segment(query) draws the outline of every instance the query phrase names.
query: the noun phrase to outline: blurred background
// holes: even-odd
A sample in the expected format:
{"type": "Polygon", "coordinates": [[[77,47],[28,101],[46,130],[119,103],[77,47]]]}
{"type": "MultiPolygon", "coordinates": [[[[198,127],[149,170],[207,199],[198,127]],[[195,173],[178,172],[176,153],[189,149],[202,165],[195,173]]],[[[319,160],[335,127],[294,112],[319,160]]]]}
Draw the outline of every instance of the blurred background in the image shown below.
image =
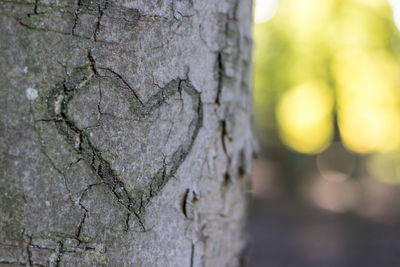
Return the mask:
{"type": "Polygon", "coordinates": [[[260,152],[254,164],[252,183],[252,197],[247,228],[250,241],[247,266],[400,266],[400,0],[255,0],[254,15],[254,101],[254,127],[260,146],[260,152]]]}

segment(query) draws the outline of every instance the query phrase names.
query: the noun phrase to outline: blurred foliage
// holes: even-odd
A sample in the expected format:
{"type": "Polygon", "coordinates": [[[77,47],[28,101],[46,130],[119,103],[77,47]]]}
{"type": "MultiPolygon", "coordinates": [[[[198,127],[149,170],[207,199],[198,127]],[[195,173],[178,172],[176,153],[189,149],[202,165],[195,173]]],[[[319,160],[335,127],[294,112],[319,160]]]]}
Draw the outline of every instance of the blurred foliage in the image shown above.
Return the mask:
{"type": "Polygon", "coordinates": [[[254,26],[255,49],[254,54],[254,107],[256,132],[262,145],[266,147],[275,146],[281,142],[291,149],[301,153],[314,154],[323,151],[335,139],[341,139],[347,149],[361,154],[381,152],[396,154],[400,147],[400,69],[399,65],[400,47],[400,35],[393,22],[392,11],[386,0],[280,0],[275,16],[271,20],[254,26]]]}

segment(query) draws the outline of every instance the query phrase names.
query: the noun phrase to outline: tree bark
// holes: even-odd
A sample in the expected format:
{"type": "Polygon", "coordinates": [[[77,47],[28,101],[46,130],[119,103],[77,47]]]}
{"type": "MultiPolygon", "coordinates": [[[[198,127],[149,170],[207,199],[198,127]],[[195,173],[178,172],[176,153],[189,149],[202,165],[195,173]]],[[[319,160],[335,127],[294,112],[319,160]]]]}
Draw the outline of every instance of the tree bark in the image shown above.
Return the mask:
{"type": "Polygon", "coordinates": [[[0,76],[1,85],[0,96],[0,188],[1,192],[0,227],[0,265],[53,266],[239,266],[244,243],[242,231],[246,202],[247,187],[252,155],[250,70],[251,60],[251,0],[180,0],[163,1],[93,0],[0,0],[0,76]]]}

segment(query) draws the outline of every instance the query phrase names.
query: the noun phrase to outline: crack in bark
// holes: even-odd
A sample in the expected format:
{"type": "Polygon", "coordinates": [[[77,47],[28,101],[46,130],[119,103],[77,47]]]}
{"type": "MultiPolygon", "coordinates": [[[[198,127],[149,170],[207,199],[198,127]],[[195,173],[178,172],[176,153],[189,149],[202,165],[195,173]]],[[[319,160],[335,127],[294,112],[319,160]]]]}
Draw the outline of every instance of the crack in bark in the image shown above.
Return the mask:
{"type": "MultiPolygon", "coordinates": [[[[50,251],[54,252],[49,259],[49,266],[53,266],[56,267],[60,266],[61,261],[64,253],[83,253],[89,251],[93,251],[97,248],[88,246],[80,247],[74,246],[65,248],[64,243],[58,240],[56,247],[44,247],[33,243],[32,240],[33,240],[32,236],[23,233],[23,237],[25,245],[24,250],[26,256],[25,261],[20,261],[16,260],[14,261],[0,260],[0,264],[16,265],[17,264],[24,266],[44,267],[45,265],[33,262],[32,257],[32,249],[50,251]]],[[[19,248],[20,246],[11,245],[5,244],[0,244],[1,246],[14,247],[19,248]]],[[[104,251],[97,251],[103,255],[104,251]]]]}
{"type": "Polygon", "coordinates": [[[220,121],[221,127],[221,135],[220,135],[223,151],[226,156],[227,160],[227,169],[224,173],[224,178],[221,189],[222,197],[224,198],[229,185],[231,181],[231,176],[229,172],[229,168],[231,165],[231,161],[232,161],[231,157],[228,152],[227,148],[226,139],[230,141],[232,141],[230,137],[229,136],[226,125],[226,120],[222,120],[220,121]]]}
{"type": "Polygon", "coordinates": [[[0,264],[4,264],[13,266],[16,265],[27,266],[27,263],[25,262],[18,261],[14,261],[0,260],[0,264]]]}
{"type": "Polygon", "coordinates": [[[40,28],[34,27],[23,22],[22,19],[23,18],[14,18],[19,24],[20,25],[31,30],[42,32],[51,32],[64,35],[71,36],[78,38],[89,40],[90,40],[90,38],[83,36],[78,35],[69,33],[69,32],[58,31],[50,29],[40,28]]]}
{"type": "Polygon", "coordinates": [[[182,211],[185,217],[188,218],[187,205],[188,205],[187,203],[190,190],[189,188],[187,189],[186,190],[183,198],[182,205],[182,211]]]}
{"type": "Polygon", "coordinates": [[[32,265],[32,259],[31,261],[32,254],[30,248],[31,243],[32,239],[32,237],[28,235],[24,234],[24,241],[27,243],[25,247],[26,259],[26,266],[31,267],[32,265]]]}
{"type": "MultiPolygon", "coordinates": [[[[37,10],[38,6],[38,4],[39,0],[35,0],[33,11],[33,14],[38,14],[37,10]]],[[[28,14],[29,17],[31,14],[28,14]]]]}
{"type": "Polygon", "coordinates": [[[191,248],[190,263],[190,267],[193,267],[194,265],[194,258],[195,246],[192,242],[191,248]]]}
{"type": "Polygon", "coordinates": [[[77,226],[76,232],[75,234],[75,238],[78,242],[78,244],[79,246],[82,242],[80,238],[81,233],[83,225],[85,221],[87,216],[88,210],[82,203],[81,201],[83,197],[83,195],[89,191],[93,185],[89,185],[86,189],[84,189],[79,199],[78,204],[84,211],[80,220],[77,226]]]}
{"type": "Polygon", "coordinates": [[[188,188],[187,188],[183,196],[181,204],[182,211],[186,219],[193,220],[195,216],[195,207],[194,207],[198,200],[198,197],[196,193],[188,188]]]}
{"type": "Polygon", "coordinates": [[[230,157],[227,150],[227,147],[225,138],[228,138],[229,141],[232,141],[228,134],[226,124],[226,120],[222,120],[220,121],[221,129],[221,138],[223,150],[226,155],[228,158],[229,161],[230,159],[230,157]]]}
{"type": "Polygon", "coordinates": [[[93,35],[93,39],[95,43],[97,40],[97,36],[99,29],[100,31],[100,26],[101,20],[104,14],[104,10],[106,10],[108,5],[108,0],[106,0],[104,6],[104,8],[101,7],[101,2],[98,3],[98,11],[99,15],[97,19],[96,26],[95,24],[95,29],[93,35]]]}
{"type": "Polygon", "coordinates": [[[223,86],[224,67],[222,57],[222,52],[218,52],[217,55],[217,61],[216,59],[217,65],[217,91],[215,101],[216,105],[219,106],[221,105],[221,97],[223,86]]]}
{"type": "MultiPolygon", "coordinates": [[[[75,204],[71,196],[71,191],[68,186],[67,180],[65,174],[59,169],[51,158],[47,153],[44,148],[40,147],[40,150],[41,152],[48,160],[53,169],[55,170],[62,176],[65,189],[67,192],[69,201],[74,205],[75,204]]],[[[29,109],[32,117],[33,119],[33,128],[34,132],[38,135],[39,140],[43,140],[43,139],[40,132],[37,128],[36,124],[37,122],[46,121],[44,122],[53,121],[51,120],[35,120],[34,118],[34,114],[32,109],[32,105],[30,105],[29,109]]],[[[79,162],[79,161],[80,160],[76,161],[79,162]]]]}
{"type": "Polygon", "coordinates": [[[54,267],[58,267],[60,264],[63,253],[63,243],[60,241],[59,241],[55,250],[56,256],[55,262],[54,263],[54,267]]]}
{"type": "MultiPolygon", "coordinates": [[[[107,71],[111,73],[117,77],[122,81],[125,86],[127,86],[134,96],[138,101],[141,105],[141,106],[145,107],[145,105],[135,91],[127,81],[119,74],[110,68],[99,68],[106,71],[107,71]]],[[[93,57],[91,57],[91,60],[94,62],[93,57]]],[[[92,65],[95,66],[94,64],[92,65]]]]}
{"type": "Polygon", "coordinates": [[[54,170],[55,170],[62,176],[63,180],[64,186],[67,192],[69,201],[74,205],[75,204],[73,200],[72,199],[71,195],[71,191],[68,186],[66,177],[64,173],[57,167],[51,158],[44,149],[41,149],[42,152],[49,161],[54,170]]]}
{"type": "Polygon", "coordinates": [[[81,0],[77,0],[77,6],[78,6],[74,13],[74,21],[73,26],[71,32],[72,35],[76,34],[75,33],[75,29],[77,25],[79,19],[79,15],[82,9],[81,6],[81,0]]]}

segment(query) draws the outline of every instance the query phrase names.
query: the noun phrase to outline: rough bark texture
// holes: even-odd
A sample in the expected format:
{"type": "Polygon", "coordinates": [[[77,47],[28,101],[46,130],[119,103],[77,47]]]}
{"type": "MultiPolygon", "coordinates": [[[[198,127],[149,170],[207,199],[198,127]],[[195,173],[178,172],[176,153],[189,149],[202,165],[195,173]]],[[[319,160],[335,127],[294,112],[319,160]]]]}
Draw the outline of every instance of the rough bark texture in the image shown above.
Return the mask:
{"type": "Polygon", "coordinates": [[[0,0],[0,149],[1,153],[0,166],[0,265],[60,266],[238,266],[243,245],[242,231],[246,193],[252,153],[251,116],[251,94],[249,88],[249,77],[251,46],[251,0],[175,0],[170,1],[86,0],[0,0]]]}

